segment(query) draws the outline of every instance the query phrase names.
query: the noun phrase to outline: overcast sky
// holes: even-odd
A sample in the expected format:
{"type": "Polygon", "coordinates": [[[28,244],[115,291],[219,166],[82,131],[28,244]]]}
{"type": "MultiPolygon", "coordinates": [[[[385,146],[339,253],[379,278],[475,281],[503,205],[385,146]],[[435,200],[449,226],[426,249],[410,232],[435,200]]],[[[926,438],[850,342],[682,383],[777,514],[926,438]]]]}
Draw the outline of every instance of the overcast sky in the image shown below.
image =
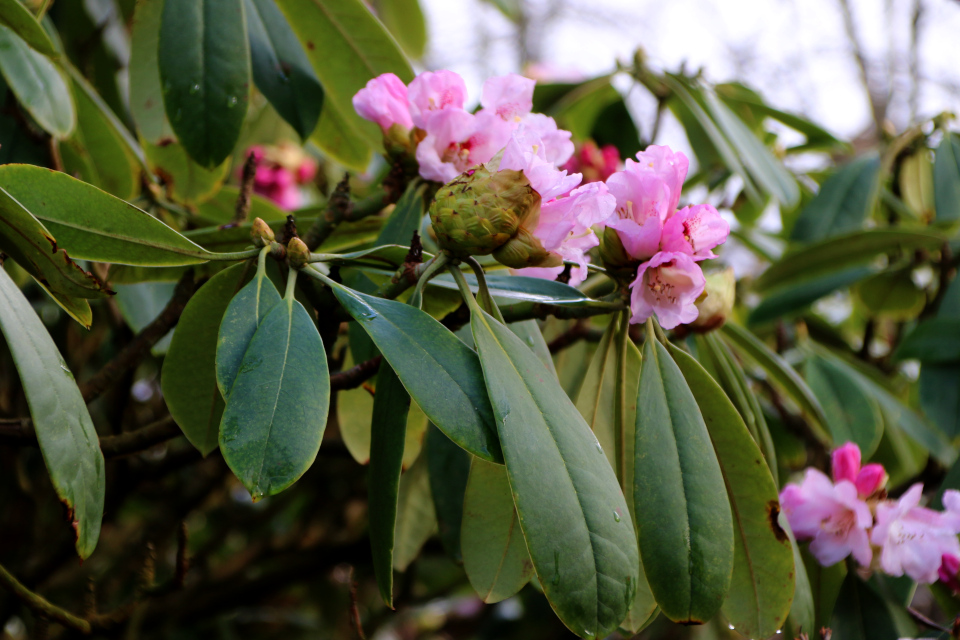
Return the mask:
{"type": "MultiPolygon", "coordinates": [[[[688,69],[704,68],[707,79],[718,82],[736,78],[747,81],[779,108],[804,113],[839,136],[851,139],[871,123],[870,111],[845,31],[838,0],[567,0],[528,0],[535,23],[533,45],[543,61],[559,72],[591,76],[611,71],[618,59],[628,63],[636,47],[643,47],[654,66],[673,71],[685,62],[688,69]],[[559,16],[544,22],[545,9],[562,4],[559,16]]],[[[519,64],[514,26],[494,8],[479,0],[421,0],[428,17],[431,47],[424,61],[429,68],[449,68],[464,75],[475,101],[483,77],[518,70],[519,64]]],[[[893,68],[895,81],[890,117],[900,129],[909,121],[909,56],[912,18],[916,0],[849,0],[854,20],[870,70],[879,78],[889,77],[886,69],[893,68]]],[[[960,0],[922,0],[918,54],[920,76],[919,113],[929,117],[947,109],[960,114],[960,0]]],[[[630,100],[644,127],[644,99],[641,91],[634,91],[630,100]]],[[[668,127],[658,141],[669,144],[680,132],[668,127]]]]}

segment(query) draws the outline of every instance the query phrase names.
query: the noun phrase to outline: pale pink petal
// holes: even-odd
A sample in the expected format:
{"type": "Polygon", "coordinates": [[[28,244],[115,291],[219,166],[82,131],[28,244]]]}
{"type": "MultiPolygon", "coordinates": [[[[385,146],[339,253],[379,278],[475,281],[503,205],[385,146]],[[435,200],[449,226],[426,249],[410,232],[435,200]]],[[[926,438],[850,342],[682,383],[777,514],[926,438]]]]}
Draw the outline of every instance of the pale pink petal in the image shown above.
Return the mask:
{"type": "Polygon", "coordinates": [[[705,279],[700,268],[687,254],[674,252],[660,252],[639,267],[637,277],[631,285],[631,323],[643,322],[655,313],[663,329],[672,329],[681,324],[689,323],[696,319],[698,312],[695,302],[704,289],[705,279]]]}
{"type": "Polygon", "coordinates": [[[859,448],[854,442],[849,442],[834,450],[831,455],[831,470],[834,481],[847,480],[851,482],[855,482],[861,466],[861,453],[859,448]]]}
{"type": "Polygon", "coordinates": [[[448,108],[463,109],[467,93],[466,86],[462,78],[454,72],[447,70],[440,70],[435,72],[425,72],[418,75],[410,84],[408,88],[408,101],[413,124],[418,127],[425,128],[425,117],[427,112],[436,111],[448,108]]]}
{"type": "Polygon", "coordinates": [[[702,204],[687,207],[669,216],[665,223],[661,248],[666,251],[679,251],[691,254],[698,260],[716,257],[711,250],[726,240],[730,230],[729,225],[711,204],[702,204]]]}
{"type": "Polygon", "coordinates": [[[360,90],[352,99],[355,110],[363,118],[376,123],[386,132],[393,124],[398,124],[407,129],[413,128],[413,123],[409,109],[407,97],[407,88],[404,84],[395,74],[387,73],[368,81],[365,88],[360,90]]]}
{"type": "Polygon", "coordinates": [[[567,175],[566,171],[559,170],[546,159],[543,142],[535,132],[521,125],[512,135],[506,145],[499,166],[499,170],[521,170],[544,201],[548,201],[569,192],[580,183],[582,176],[579,174],[567,175]]]}
{"type": "Polygon", "coordinates": [[[459,109],[449,108],[427,113],[424,122],[427,135],[418,145],[416,154],[421,176],[429,180],[448,182],[464,171],[490,160],[508,139],[510,134],[508,125],[497,118],[482,117],[459,109]]]}
{"type": "Polygon", "coordinates": [[[535,81],[515,74],[489,78],[483,85],[481,103],[482,107],[493,112],[505,121],[517,121],[531,111],[535,81]]]}
{"type": "Polygon", "coordinates": [[[662,234],[662,225],[659,217],[653,216],[648,218],[641,224],[629,218],[615,219],[607,222],[606,225],[616,230],[618,236],[628,255],[637,260],[648,260],[660,250],[660,242],[662,234]]]}
{"type": "Polygon", "coordinates": [[[666,208],[669,213],[677,209],[684,181],[686,177],[689,165],[687,157],[681,152],[674,152],[667,146],[650,145],[643,151],[637,154],[637,163],[640,167],[634,170],[639,170],[656,175],[664,184],[667,189],[669,196],[666,208]]]}
{"type": "Polygon", "coordinates": [[[523,118],[522,126],[537,135],[542,141],[545,160],[557,166],[563,165],[570,159],[574,152],[574,145],[571,140],[571,132],[559,129],[554,119],[546,115],[537,113],[532,113],[523,118]]]}

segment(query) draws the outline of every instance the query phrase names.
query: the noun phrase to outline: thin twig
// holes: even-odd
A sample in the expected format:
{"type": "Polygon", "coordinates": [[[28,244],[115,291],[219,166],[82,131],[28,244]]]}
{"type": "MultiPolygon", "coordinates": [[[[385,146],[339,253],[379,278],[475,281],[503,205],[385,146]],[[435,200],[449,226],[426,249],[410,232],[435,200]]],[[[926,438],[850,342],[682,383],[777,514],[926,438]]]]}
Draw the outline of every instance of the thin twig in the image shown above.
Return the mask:
{"type": "Polygon", "coordinates": [[[556,353],[574,344],[584,338],[589,332],[589,326],[584,320],[578,320],[573,326],[549,342],[548,347],[551,354],[556,353]]]}
{"type": "Polygon", "coordinates": [[[39,616],[56,622],[64,626],[89,636],[92,631],[92,626],[90,622],[71,613],[55,605],[29,589],[20,582],[4,567],[0,564],[0,583],[4,586],[29,609],[39,616]]]}
{"type": "Polygon", "coordinates": [[[350,594],[351,602],[350,611],[351,615],[350,622],[360,640],[366,640],[359,612],[357,592],[358,590],[358,584],[354,577],[354,571],[352,566],[349,573],[350,586],[350,594]]]}
{"type": "Polygon", "coordinates": [[[188,270],[177,284],[173,296],[158,317],[148,325],[108,363],[80,388],[85,402],[89,403],[100,395],[130,369],[138,365],[154,345],[168,333],[177,323],[187,303],[194,293],[196,289],[192,270],[188,270]]]}
{"type": "Polygon", "coordinates": [[[234,216],[232,222],[235,225],[243,224],[248,218],[251,205],[255,178],[258,165],[258,157],[252,150],[248,154],[242,169],[240,189],[236,204],[234,216]]]}
{"type": "Polygon", "coordinates": [[[358,364],[351,368],[331,375],[330,378],[330,385],[331,391],[346,390],[355,388],[360,386],[376,374],[379,368],[382,358],[383,357],[378,355],[371,359],[358,364]]]}
{"type": "Polygon", "coordinates": [[[917,622],[929,628],[950,634],[951,629],[935,622],[917,610],[910,606],[906,606],[907,613],[917,622]]]}

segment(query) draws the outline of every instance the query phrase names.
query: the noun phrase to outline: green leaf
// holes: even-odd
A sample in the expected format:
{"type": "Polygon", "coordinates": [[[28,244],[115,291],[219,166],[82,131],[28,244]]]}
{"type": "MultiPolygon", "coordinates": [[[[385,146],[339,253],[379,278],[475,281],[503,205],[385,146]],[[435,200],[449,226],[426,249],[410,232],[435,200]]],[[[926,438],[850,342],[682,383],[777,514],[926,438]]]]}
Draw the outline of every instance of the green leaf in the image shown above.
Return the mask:
{"type": "Polygon", "coordinates": [[[609,76],[603,76],[580,85],[562,97],[552,106],[551,111],[557,121],[563,128],[572,132],[575,138],[583,140],[590,137],[594,126],[600,114],[606,107],[622,98],[617,90],[611,85],[609,76]]]}
{"type": "Polygon", "coordinates": [[[412,180],[385,223],[375,242],[376,245],[397,245],[409,248],[414,233],[418,231],[424,214],[424,206],[423,195],[427,185],[422,183],[418,180],[412,180]]]}
{"type": "Polygon", "coordinates": [[[757,184],[788,208],[794,206],[799,201],[800,193],[796,181],[773,154],[734,112],[710,91],[704,91],[707,106],[714,120],[722,131],[757,184]]]}
{"type": "Polygon", "coordinates": [[[473,457],[446,437],[435,425],[430,424],[426,434],[425,452],[430,479],[430,486],[437,518],[440,538],[448,554],[458,562],[462,561],[461,542],[461,525],[463,518],[464,498],[473,457]]]}
{"type": "Polygon", "coordinates": [[[774,635],[783,625],[790,610],[795,588],[793,550],[788,536],[779,523],[780,510],[777,486],[759,448],[734,405],[717,383],[693,357],[671,345],[669,350],[687,383],[699,407],[720,466],[733,517],[734,543],[734,561],[730,589],[722,609],[727,620],[743,636],[765,638],[774,635]]]}
{"type": "Polygon", "coordinates": [[[792,147],[787,151],[795,151],[820,148],[827,149],[843,146],[844,143],[822,128],[804,118],[771,107],[762,101],[756,94],[730,91],[736,85],[729,84],[715,86],[717,94],[728,104],[734,107],[744,105],[754,111],[778,121],[806,136],[807,142],[799,147],[792,147]]]}
{"type": "Polygon", "coordinates": [[[334,105],[337,115],[348,124],[348,128],[359,133],[372,148],[380,149],[382,135],[377,126],[360,118],[353,109],[352,98],[371,79],[388,72],[394,73],[406,84],[413,79],[414,73],[397,44],[360,0],[278,0],[277,2],[306,51],[308,57],[326,92],[326,99],[334,105]]]}
{"type": "Polygon", "coordinates": [[[528,347],[509,330],[480,309],[472,298],[471,327],[483,367],[484,378],[496,418],[510,485],[528,550],[545,594],[563,623],[581,637],[604,637],[626,617],[637,587],[639,561],[632,521],[615,475],[593,434],[555,379],[528,347]]]}
{"type": "Polygon", "coordinates": [[[860,266],[803,281],[790,283],[769,293],[760,304],[750,312],[747,322],[752,326],[781,319],[790,314],[806,309],[817,300],[839,289],[845,288],[876,273],[876,268],[860,266]]]}
{"type": "Polygon", "coordinates": [[[324,153],[347,168],[362,172],[368,168],[372,155],[372,145],[365,136],[360,134],[354,127],[356,123],[352,122],[339,111],[339,107],[335,106],[332,100],[325,100],[321,112],[318,123],[309,140],[317,145],[324,153]]]}
{"type": "MultiPolygon", "coordinates": [[[[250,343],[258,328],[266,316],[282,300],[276,288],[263,271],[258,270],[253,279],[237,292],[235,288],[230,294],[231,298],[217,317],[219,330],[215,342],[215,381],[220,394],[224,398],[228,398],[250,343]]],[[[212,422],[218,426],[219,419],[212,422]]],[[[213,447],[217,446],[214,438],[213,447]]]]}
{"type": "Polygon", "coordinates": [[[60,245],[76,258],[101,262],[148,266],[177,266],[206,262],[206,251],[147,213],[90,185],[59,172],[29,165],[5,165],[0,168],[0,184],[56,236],[60,245]]]}
{"type": "Polygon", "coordinates": [[[900,636],[895,625],[888,605],[872,588],[851,571],[847,575],[840,590],[832,617],[830,626],[836,638],[846,640],[896,640],[900,636]]]}
{"type": "Polygon", "coordinates": [[[539,326],[536,320],[531,319],[524,321],[511,323],[506,325],[538,358],[551,373],[556,377],[556,371],[549,348],[545,341],[539,326]]]}
{"type": "Polygon", "coordinates": [[[37,284],[72,318],[78,322],[87,329],[90,330],[92,326],[92,311],[88,299],[71,297],[64,294],[52,291],[41,282],[37,280],[37,284]]]}
{"type": "Polygon", "coordinates": [[[214,169],[229,157],[239,137],[247,110],[251,78],[249,42],[242,34],[246,31],[243,0],[164,0],[159,41],[159,66],[165,110],[180,142],[192,159],[207,169],[214,169]]]}
{"type": "Polygon", "coordinates": [[[477,355],[438,322],[422,311],[400,302],[376,298],[335,285],[333,292],[350,315],[359,322],[395,371],[407,390],[431,421],[456,443],[474,455],[493,462],[502,462],[502,456],[496,434],[493,414],[483,381],[482,372],[477,355]]]}
{"type": "Polygon", "coordinates": [[[822,567],[805,546],[801,551],[813,598],[815,603],[816,621],[815,630],[830,626],[838,597],[848,572],[846,563],[840,562],[828,567],[822,567]]]}
{"type": "MultiPolygon", "coordinates": [[[[235,214],[236,203],[239,196],[239,187],[228,185],[218,190],[214,196],[196,207],[196,214],[205,221],[217,225],[223,225],[231,223],[235,214]]],[[[281,209],[271,201],[257,194],[252,194],[250,201],[249,219],[259,218],[269,222],[285,222],[288,212],[281,209]]]]}
{"type": "Polygon", "coordinates": [[[791,234],[791,240],[808,243],[820,241],[860,229],[872,210],[876,199],[880,168],[880,157],[873,152],[855,160],[840,168],[823,183],[818,194],[801,212],[791,234]]]}
{"type": "MultiPolygon", "coordinates": [[[[117,294],[114,299],[122,316],[127,323],[131,331],[138,333],[157,318],[171,299],[177,284],[173,282],[144,282],[133,284],[113,284],[117,294]]],[[[153,355],[162,355],[166,353],[172,338],[173,328],[150,350],[153,355]]]]}
{"type": "Polygon", "coordinates": [[[405,571],[417,556],[427,539],[436,532],[437,523],[431,498],[427,466],[423,459],[418,459],[409,470],[401,478],[397,501],[397,512],[394,554],[394,570],[405,571]]]}
{"type": "Polygon", "coordinates": [[[934,194],[936,210],[936,220],[941,221],[955,221],[960,219],[960,135],[946,131],[935,155],[934,168],[934,194]]]}
{"type": "Polygon", "coordinates": [[[129,88],[130,98],[130,110],[138,131],[144,142],[153,145],[175,142],[175,136],[165,113],[158,61],[161,22],[164,0],[137,0],[130,38],[129,88]]]}
{"type": "Polygon", "coordinates": [[[894,360],[918,359],[925,364],[943,364],[960,362],[960,318],[944,317],[937,317],[926,320],[915,327],[900,343],[893,355],[894,360]]]}
{"type": "Polygon", "coordinates": [[[955,439],[960,433],[960,364],[926,364],[921,367],[919,382],[919,395],[920,405],[926,415],[939,427],[940,431],[950,439],[955,439]]]}
{"type": "MultiPolygon", "coordinates": [[[[107,295],[111,290],[95,276],[86,272],[69,257],[63,248],[58,248],[56,241],[44,225],[7,191],[0,187],[0,250],[10,256],[56,298],[63,296],[74,298],[95,298],[107,295]]],[[[44,194],[27,194],[36,197],[44,194]]],[[[41,171],[50,171],[37,167],[41,171]]]]}
{"type": "Polygon", "coordinates": [[[461,545],[465,571],[472,586],[485,603],[496,603],[514,595],[529,581],[534,572],[518,519],[505,467],[474,458],[471,466],[463,503],[463,520],[461,545]]]}
{"type": "Polygon", "coordinates": [[[374,569],[381,595],[387,605],[393,609],[393,560],[397,519],[397,506],[399,485],[401,476],[407,417],[410,404],[410,397],[391,367],[385,364],[379,369],[373,408],[370,453],[369,501],[370,537],[374,569]]]}
{"type": "Polygon", "coordinates": [[[317,125],[324,99],[324,92],[302,47],[299,43],[286,19],[272,0],[245,0],[245,9],[248,26],[253,77],[256,86],[272,104],[282,118],[294,128],[302,139],[306,140],[317,125]]]}
{"type": "Polygon", "coordinates": [[[595,122],[590,135],[599,147],[611,144],[617,148],[622,158],[634,158],[641,148],[640,134],[624,99],[622,97],[602,109],[595,122]]]}
{"type": "MultiPolygon", "coordinates": [[[[590,298],[575,288],[560,282],[525,276],[492,273],[485,275],[490,294],[495,298],[504,298],[514,300],[552,305],[578,307],[603,305],[604,303],[590,298]]],[[[428,286],[436,286],[451,289],[458,289],[450,274],[443,274],[431,280],[428,286]]],[[[471,291],[475,293],[479,290],[475,276],[471,274],[464,274],[471,291]]]]}
{"type": "Polygon", "coordinates": [[[0,267],[0,327],[19,373],[34,427],[48,472],[57,494],[68,510],[76,538],[76,549],[82,559],[89,557],[97,544],[103,512],[105,489],[104,461],[95,429],[74,377],[40,319],[6,272],[0,267]]]}
{"type": "Polygon", "coordinates": [[[53,57],[57,56],[58,52],[53,42],[46,32],[30,11],[18,0],[0,0],[0,24],[8,27],[34,49],[40,53],[53,57]]]}
{"type": "Polygon", "coordinates": [[[939,250],[946,238],[940,234],[924,231],[910,231],[900,228],[884,228],[856,232],[840,237],[832,238],[791,252],[769,267],[754,283],[754,290],[761,293],[782,285],[805,280],[849,267],[870,263],[880,255],[895,252],[912,252],[917,249],[939,250]]]}
{"type": "Polygon", "coordinates": [[[239,264],[220,272],[203,285],[188,302],[181,316],[163,364],[161,375],[161,387],[168,410],[187,438],[204,456],[217,448],[220,421],[225,404],[217,387],[216,362],[220,321],[232,300],[245,281],[249,265],[239,264]]]}
{"type": "Polygon", "coordinates": [[[426,51],[427,37],[427,27],[424,15],[418,0],[377,0],[376,5],[378,15],[381,21],[397,41],[407,55],[414,59],[421,59],[426,51]]]}
{"type": "Polygon", "coordinates": [[[738,353],[746,356],[766,372],[773,387],[792,401],[806,417],[814,433],[821,442],[828,445],[831,443],[830,437],[826,432],[827,419],[823,409],[816,397],[798,373],[783,359],[747,330],[728,321],[722,329],[724,336],[738,353]]]}
{"type": "MultiPolygon", "coordinates": [[[[144,147],[150,171],[163,181],[167,196],[176,202],[191,205],[196,205],[205,202],[215,195],[228,175],[230,164],[229,159],[219,166],[212,169],[205,168],[191,159],[182,145],[168,139],[156,146],[146,141],[144,147]]],[[[249,245],[249,231],[244,238],[244,245],[249,245]]]]}
{"type": "Polygon", "coordinates": [[[926,293],[914,284],[911,275],[911,268],[879,273],[856,286],[857,297],[871,314],[901,322],[913,319],[922,311],[927,301],[926,293]]]}
{"type": "Polygon", "coordinates": [[[302,305],[289,294],[282,302],[274,307],[261,322],[248,347],[227,401],[220,427],[220,448],[226,462],[255,500],[284,490],[294,483],[312,464],[317,454],[326,424],[330,400],[330,381],[325,351],[316,326],[302,305]]]}
{"type": "Polygon", "coordinates": [[[807,359],[805,367],[805,378],[810,388],[818,398],[826,413],[828,426],[834,443],[838,445],[852,441],[858,445],[865,460],[870,458],[878,445],[883,432],[883,423],[879,404],[863,387],[857,380],[849,376],[832,362],[814,355],[807,359]]]}
{"type": "Polygon", "coordinates": [[[0,71],[19,102],[45,131],[57,138],[68,138],[76,124],[76,114],[67,83],[55,65],[48,58],[34,50],[19,36],[7,27],[0,25],[0,71]]]}
{"type": "Polygon", "coordinates": [[[795,637],[805,629],[816,629],[816,611],[812,589],[798,543],[790,530],[785,516],[781,514],[779,521],[790,538],[790,542],[792,550],[796,575],[794,596],[788,619],[789,627],[785,632],[795,637]]]}
{"type": "Polygon", "coordinates": [[[720,608],[730,586],[734,560],[734,535],[731,510],[722,472],[705,423],[691,390],[669,353],[649,331],[644,347],[638,399],[635,446],[634,497],[640,552],[648,582],[663,613],[674,622],[699,624],[709,621],[720,608]]]}

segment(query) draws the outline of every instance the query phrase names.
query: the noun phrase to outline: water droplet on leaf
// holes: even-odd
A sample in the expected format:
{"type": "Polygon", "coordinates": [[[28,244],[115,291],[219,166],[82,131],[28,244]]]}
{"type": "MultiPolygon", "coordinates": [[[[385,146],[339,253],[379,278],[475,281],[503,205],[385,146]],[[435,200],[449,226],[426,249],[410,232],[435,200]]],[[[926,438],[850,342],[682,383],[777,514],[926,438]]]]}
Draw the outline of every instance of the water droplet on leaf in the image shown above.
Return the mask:
{"type": "Polygon", "coordinates": [[[617,523],[621,522],[621,516],[618,509],[614,511],[614,518],[617,523]]]}
{"type": "Polygon", "coordinates": [[[195,84],[190,87],[189,93],[192,94],[190,95],[198,93],[200,90],[200,86],[199,84],[195,84]]]}

